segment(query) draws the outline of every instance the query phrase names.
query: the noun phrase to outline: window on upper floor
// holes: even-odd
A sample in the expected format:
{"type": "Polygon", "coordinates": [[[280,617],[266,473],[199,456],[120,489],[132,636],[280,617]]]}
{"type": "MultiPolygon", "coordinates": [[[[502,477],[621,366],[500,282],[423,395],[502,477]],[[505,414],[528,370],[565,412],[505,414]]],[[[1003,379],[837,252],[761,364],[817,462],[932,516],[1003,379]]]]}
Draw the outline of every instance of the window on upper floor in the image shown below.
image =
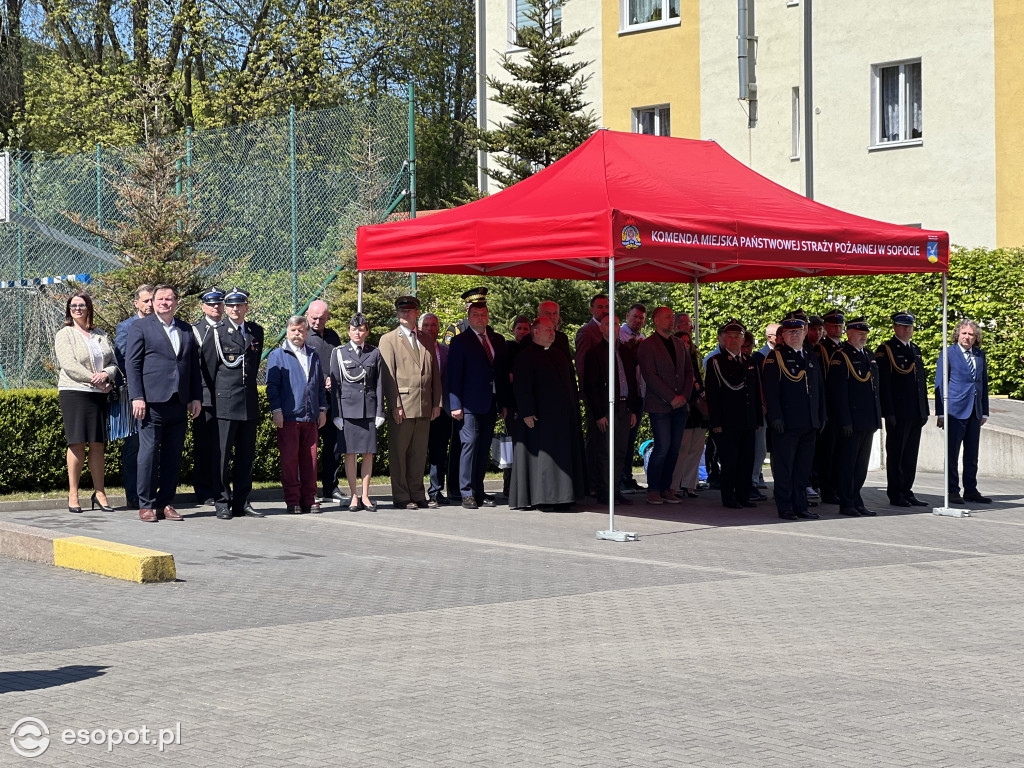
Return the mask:
{"type": "MultiPolygon", "coordinates": [[[[509,0],[508,5],[508,47],[517,48],[522,47],[518,35],[519,30],[535,25],[534,21],[528,18],[530,7],[528,0],[509,0]]],[[[562,8],[549,8],[545,20],[546,24],[553,25],[553,35],[561,35],[562,8]]]]}
{"type": "Polygon", "coordinates": [[[921,61],[917,59],[891,64],[872,66],[872,116],[871,145],[876,148],[908,143],[917,144],[923,140],[922,83],[921,61]]]}
{"type": "Polygon", "coordinates": [[[620,32],[635,31],[680,24],[680,0],[620,0],[620,32]]]}
{"type": "Polygon", "coordinates": [[[670,108],[668,104],[649,107],[634,108],[632,112],[633,133],[661,136],[671,136],[670,108]]]}

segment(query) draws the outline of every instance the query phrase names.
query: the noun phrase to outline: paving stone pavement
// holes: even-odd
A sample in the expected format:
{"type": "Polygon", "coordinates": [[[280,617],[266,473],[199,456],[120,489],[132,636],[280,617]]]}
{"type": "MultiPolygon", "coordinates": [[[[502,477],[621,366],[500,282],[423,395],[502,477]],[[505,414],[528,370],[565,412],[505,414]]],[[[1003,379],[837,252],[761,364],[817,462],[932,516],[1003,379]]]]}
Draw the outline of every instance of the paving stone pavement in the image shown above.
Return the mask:
{"type": "MultiPolygon", "coordinates": [[[[584,766],[930,766],[1023,766],[1024,654],[1024,484],[988,478],[981,488],[996,501],[966,520],[886,507],[880,474],[871,473],[866,501],[880,516],[850,519],[825,506],[822,521],[780,522],[769,502],[743,513],[723,510],[712,493],[673,509],[637,505],[616,516],[616,528],[638,532],[639,542],[597,542],[595,532],[608,526],[607,510],[597,505],[577,515],[484,510],[347,512],[334,505],[323,515],[218,521],[205,509],[184,510],[186,522],[143,525],[126,512],[69,515],[51,511],[4,511],[0,518],[169,551],[176,556],[178,583],[140,585],[13,560],[0,560],[5,598],[0,623],[0,763],[4,766],[584,766]],[[100,729],[174,729],[180,724],[180,744],[64,744],[61,732],[100,729]],[[26,716],[46,722],[52,742],[41,756],[21,758],[9,743],[12,725],[26,716]]],[[[937,502],[941,476],[924,475],[918,495],[937,502]]]]}

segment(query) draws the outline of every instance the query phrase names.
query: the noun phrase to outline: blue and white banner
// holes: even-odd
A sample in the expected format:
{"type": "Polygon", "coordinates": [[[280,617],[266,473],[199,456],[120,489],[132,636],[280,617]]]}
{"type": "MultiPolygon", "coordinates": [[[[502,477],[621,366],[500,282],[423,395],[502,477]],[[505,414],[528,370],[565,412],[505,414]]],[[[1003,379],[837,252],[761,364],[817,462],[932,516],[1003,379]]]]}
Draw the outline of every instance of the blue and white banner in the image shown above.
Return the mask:
{"type": "Polygon", "coordinates": [[[91,281],[91,275],[87,273],[84,274],[76,274],[7,281],[0,281],[0,289],[24,287],[35,287],[45,285],[54,285],[69,281],[89,284],[91,281]]]}

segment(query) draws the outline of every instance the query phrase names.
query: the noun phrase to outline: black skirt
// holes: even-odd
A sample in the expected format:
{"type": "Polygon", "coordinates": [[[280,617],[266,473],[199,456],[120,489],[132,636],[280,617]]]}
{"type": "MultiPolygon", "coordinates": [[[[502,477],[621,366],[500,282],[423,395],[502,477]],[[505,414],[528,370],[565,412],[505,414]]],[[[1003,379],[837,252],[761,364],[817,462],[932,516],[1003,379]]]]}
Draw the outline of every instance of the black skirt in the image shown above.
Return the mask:
{"type": "Polygon", "coordinates": [[[341,454],[354,453],[352,454],[377,453],[377,432],[374,418],[352,419],[344,418],[344,429],[338,433],[338,449],[341,454]]]}
{"type": "Polygon", "coordinates": [[[107,443],[107,430],[108,398],[107,394],[85,391],[61,390],[59,394],[59,402],[68,445],[84,443],[107,443]]]}

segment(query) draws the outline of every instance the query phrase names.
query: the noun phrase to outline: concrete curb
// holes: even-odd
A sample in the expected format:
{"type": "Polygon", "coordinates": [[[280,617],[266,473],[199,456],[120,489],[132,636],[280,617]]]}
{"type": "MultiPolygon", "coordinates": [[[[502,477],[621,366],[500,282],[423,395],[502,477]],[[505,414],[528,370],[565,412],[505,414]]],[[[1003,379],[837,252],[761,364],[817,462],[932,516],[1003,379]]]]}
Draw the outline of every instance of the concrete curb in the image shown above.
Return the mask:
{"type": "Polygon", "coordinates": [[[0,521],[0,555],[87,572],[138,583],[175,581],[176,573],[173,556],[167,553],[80,536],[76,536],[47,529],[0,521]]]}

